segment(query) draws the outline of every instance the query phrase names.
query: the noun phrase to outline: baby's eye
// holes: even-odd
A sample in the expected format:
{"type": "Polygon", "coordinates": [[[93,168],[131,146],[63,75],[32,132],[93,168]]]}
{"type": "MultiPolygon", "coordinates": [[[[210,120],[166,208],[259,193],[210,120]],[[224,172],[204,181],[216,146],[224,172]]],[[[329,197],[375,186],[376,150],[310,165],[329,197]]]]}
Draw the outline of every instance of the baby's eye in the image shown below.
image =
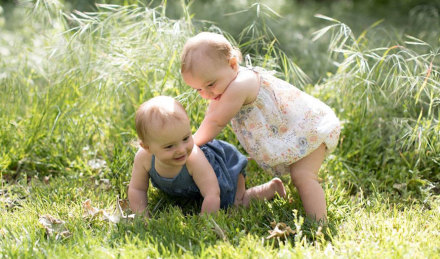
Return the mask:
{"type": "Polygon", "coordinates": [[[183,141],[185,142],[189,140],[189,136],[188,136],[184,138],[183,141]]]}
{"type": "Polygon", "coordinates": [[[209,85],[208,83],[208,86],[212,86],[215,85],[215,81],[213,83],[212,81],[209,85]]]}
{"type": "Polygon", "coordinates": [[[174,146],[173,145],[169,145],[164,147],[166,149],[170,149],[174,146]]]}

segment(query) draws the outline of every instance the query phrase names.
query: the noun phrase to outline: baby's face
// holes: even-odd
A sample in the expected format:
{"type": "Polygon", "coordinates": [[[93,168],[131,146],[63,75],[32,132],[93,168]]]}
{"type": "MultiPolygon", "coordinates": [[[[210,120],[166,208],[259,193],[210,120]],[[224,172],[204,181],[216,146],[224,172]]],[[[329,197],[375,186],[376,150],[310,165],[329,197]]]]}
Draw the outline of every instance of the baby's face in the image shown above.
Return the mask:
{"type": "Polygon", "coordinates": [[[234,57],[232,61],[218,62],[212,62],[209,58],[196,60],[192,68],[192,71],[187,71],[182,74],[184,80],[191,88],[196,89],[202,98],[212,100],[218,101],[226,90],[231,82],[234,80],[238,72],[238,65],[234,57]]]}
{"type": "Polygon", "coordinates": [[[181,166],[185,164],[192,151],[194,144],[189,120],[178,120],[166,123],[160,127],[156,125],[152,127],[152,136],[148,137],[151,139],[148,144],[148,148],[151,153],[155,155],[158,160],[163,163],[170,166],[181,166]]]}

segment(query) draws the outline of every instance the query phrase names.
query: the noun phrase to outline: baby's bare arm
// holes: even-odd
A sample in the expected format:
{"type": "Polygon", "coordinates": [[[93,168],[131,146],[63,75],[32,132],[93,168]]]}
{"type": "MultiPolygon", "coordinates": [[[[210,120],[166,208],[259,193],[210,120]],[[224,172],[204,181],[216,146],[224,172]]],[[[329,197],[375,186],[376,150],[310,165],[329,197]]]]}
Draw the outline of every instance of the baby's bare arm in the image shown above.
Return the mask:
{"type": "Polygon", "coordinates": [[[212,167],[206,158],[204,154],[200,148],[195,145],[193,150],[187,162],[187,167],[194,180],[200,191],[204,199],[202,204],[201,213],[210,213],[218,211],[220,208],[220,191],[218,182],[214,171],[212,167]]]}
{"type": "Polygon", "coordinates": [[[142,213],[148,216],[147,210],[146,210],[148,203],[148,196],[147,196],[149,184],[149,176],[148,174],[149,168],[147,168],[151,163],[151,156],[145,150],[141,148],[137,153],[134,159],[134,164],[133,166],[131,179],[129,184],[128,195],[131,210],[136,213],[142,213]]]}
{"type": "Polygon", "coordinates": [[[245,102],[248,96],[248,92],[246,92],[246,88],[241,85],[242,84],[231,84],[218,101],[212,100],[209,105],[204,119],[201,124],[199,128],[194,135],[194,140],[196,145],[200,146],[214,139],[221,131],[231,120],[240,109],[245,102]]]}

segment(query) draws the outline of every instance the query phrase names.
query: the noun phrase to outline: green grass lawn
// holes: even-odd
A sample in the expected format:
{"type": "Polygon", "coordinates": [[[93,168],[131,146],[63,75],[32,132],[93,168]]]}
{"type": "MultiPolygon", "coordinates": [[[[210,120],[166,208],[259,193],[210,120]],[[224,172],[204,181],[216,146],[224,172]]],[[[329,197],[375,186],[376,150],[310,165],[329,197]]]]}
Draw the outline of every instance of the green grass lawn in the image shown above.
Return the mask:
{"type": "Polygon", "coordinates": [[[365,198],[361,193],[355,196],[349,195],[343,187],[329,183],[325,185],[329,208],[329,225],[322,229],[310,222],[303,222],[301,206],[295,193],[289,193],[288,199],[276,199],[270,202],[256,202],[248,209],[239,208],[221,212],[213,216],[199,216],[195,205],[188,209],[188,204],[178,204],[157,193],[150,204],[152,212],[151,219],[137,218],[115,224],[104,220],[102,216],[90,217],[83,217],[84,209],[82,203],[87,199],[91,200],[93,206],[104,209],[115,207],[116,198],[121,192],[112,187],[103,190],[91,178],[58,177],[45,182],[32,178],[29,183],[21,183],[3,187],[1,223],[1,252],[5,258],[66,257],[70,258],[143,257],[215,257],[222,258],[317,257],[408,258],[438,258],[440,250],[440,200],[436,197],[432,197],[422,202],[413,202],[405,201],[393,202],[387,197],[377,193],[365,198]],[[65,222],[63,230],[70,232],[67,236],[57,236],[61,231],[48,235],[38,219],[46,213],[65,222]],[[291,235],[284,239],[268,239],[271,221],[284,222],[297,232],[291,235]],[[222,230],[223,236],[215,230],[216,225],[222,230]]]}
{"type": "MultiPolygon", "coordinates": [[[[440,258],[440,184],[439,99],[440,93],[439,44],[440,26],[423,27],[427,23],[440,25],[437,8],[412,10],[408,24],[374,20],[369,24],[355,23],[353,31],[338,9],[333,18],[331,8],[346,6],[346,2],[336,1],[334,5],[322,5],[319,18],[314,18],[317,4],[279,5],[272,10],[263,5],[252,5],[246,14],[249,18],[239,32],[222,30],[222,25],[198,20],[190,14],[201,6],[181,7],[182,18],[168,19],[164,7],[149,8],[133,6],[102,5],[95,13],[69,12],[57,1],[37,1],[1,8],[0,15],[0,253],[2,258],[131,258],[135,257],[300,258],[440,258]],[[206,103],[187,87],[180,77],[179,53],[186,39],[201,30],[222,31],[251,56],[253,64],[276,70],[278,75],[329,104],[344,124],[339,146],[327,159],[320,172],[327,200],[329,223],[323,227],[307,219],[296,191],[290,184],[287,176],[282,179],[288,188],[287,198],[264,202],[252,202],[250,208],[232,208],[214,215],[199,215],[200,203],[196,201],[174,200],[153,188],[149,190],[150,218],[123,218],[117,212],[117,199],[126,200],[133,158],[137,149],[134,116],[136,108],[147,99],[160,94],[174,96],[184,104],[196,130],[203,117],[206,103]],[[282,238],[268,238],[274,222],[286,224],[294,233],[282,238]],[[298,34],[286,34],[289,30],[276,31],[279,25],[293,24],[303,40],[299,44],[285,39],[297,39],[298,34]],[[84,204],[87,200],[102,212],[92,216],[84,204]],[[250,14],[259,7],[262,15],[250,14]],[[279,18],[273,11],[285,12],[279,18]],[[120,219],[115,223],[108,219],[120,219]]],[[[272,177],[252,163],[247,168],[247,187],[262,184],[272,177]]],[[[218,137],[237,145],[237,140],[229,127],[218,137]]],[[[122,207],[125,216],[131,213],[122,207]]],[[[214,0],[211,9],[219,5],[214,0]]],[[[211,17],[217,21],[222,17],[211,17]]]]}

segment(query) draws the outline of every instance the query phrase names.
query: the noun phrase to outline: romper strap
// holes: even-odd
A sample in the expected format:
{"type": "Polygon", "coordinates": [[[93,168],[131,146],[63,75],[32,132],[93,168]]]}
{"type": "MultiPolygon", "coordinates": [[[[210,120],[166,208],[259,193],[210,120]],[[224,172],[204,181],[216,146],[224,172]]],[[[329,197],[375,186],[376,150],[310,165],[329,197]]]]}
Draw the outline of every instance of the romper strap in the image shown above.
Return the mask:
{"type": "Polygon", "coordinates": [[[246,54],[245,57],[245,66],[250,69],[251,69],[253,68],[251,58],[249,54],[246,54]]]}
{"type": "Polygon", "coordinates": [[[270,71],[258,66],[253,66],[252,63],[251,58],[249,54],[246,54],[245,57],[245,67],[250,70],[259,74],[265,74],[272,75],[276,74],[276,72],[271,70],[272,71],[270,71]]]}

